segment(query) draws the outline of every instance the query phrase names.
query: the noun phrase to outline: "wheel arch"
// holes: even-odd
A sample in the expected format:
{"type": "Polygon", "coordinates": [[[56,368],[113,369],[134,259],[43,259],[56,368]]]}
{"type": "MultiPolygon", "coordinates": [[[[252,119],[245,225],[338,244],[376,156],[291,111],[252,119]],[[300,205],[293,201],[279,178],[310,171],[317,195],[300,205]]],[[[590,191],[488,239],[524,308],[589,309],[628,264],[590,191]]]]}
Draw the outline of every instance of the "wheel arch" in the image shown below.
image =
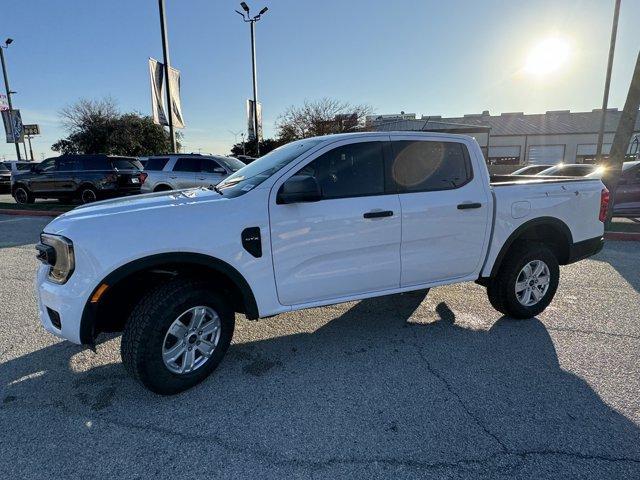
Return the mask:
{"type": "Polygon", "coordinates": [[[164,182],[163,182],[164,183],[159,183],[154,186],[153,192],[168,191],[176,189],[174,188],[169,184],[164,182]]]}
{"type": "Polygon", "coordinates": [[[186,275],[205,279],[228,293],[236,312],[244,313],[249,319],[257,319],[259,314],[255,297],[251,288],[240,272],[223,260],[204,254],[188,252],[170,252],[139,258],[119,267],[102,279],[96,286],[89,297],[83,311],[80,328],[80,339],[83,344],[93,344],[97,334],[102,332],[121,331],[131,310],[139,297],[169,276],[186,275]],[[103,295],[94,304],[91,300],[103,285],[107,285],[103,295]]]}
{"type": "Polygon", "coordinates": [[[561,265],[568,263],[570,259],[571,249],[573,242],[573,238],[569,227],[560,219],[553,217],[541,217],[527,221],[514,230],[504,243],[494,262],[491,270],[490,277],[495,277],[505,257],[513,245],[520,240],[540,241],[550,247],[561,265]]]}

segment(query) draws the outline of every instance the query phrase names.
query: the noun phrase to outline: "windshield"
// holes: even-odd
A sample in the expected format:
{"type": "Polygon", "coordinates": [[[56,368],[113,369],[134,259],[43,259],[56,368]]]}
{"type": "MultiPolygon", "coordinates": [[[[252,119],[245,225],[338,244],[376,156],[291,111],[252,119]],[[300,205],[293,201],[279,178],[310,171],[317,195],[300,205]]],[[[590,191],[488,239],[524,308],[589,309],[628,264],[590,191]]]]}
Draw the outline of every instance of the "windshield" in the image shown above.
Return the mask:
{"type": "Polygon", "coordinates": [[[241,169],[227,178],[217,185],[217,190],[224,196],[234,197],[242,195],[259,185],[272,175],[297,158],[325,140],[321,139],[304,139],[287,144],[276,149],[241,169]]]}
{"type": "Polygon", "coordinates": [[[243,162],[233,157],[215,157],[217,161],[223,164],[229,171],[236,172],[242,168],[246,166],[243,162]]]}

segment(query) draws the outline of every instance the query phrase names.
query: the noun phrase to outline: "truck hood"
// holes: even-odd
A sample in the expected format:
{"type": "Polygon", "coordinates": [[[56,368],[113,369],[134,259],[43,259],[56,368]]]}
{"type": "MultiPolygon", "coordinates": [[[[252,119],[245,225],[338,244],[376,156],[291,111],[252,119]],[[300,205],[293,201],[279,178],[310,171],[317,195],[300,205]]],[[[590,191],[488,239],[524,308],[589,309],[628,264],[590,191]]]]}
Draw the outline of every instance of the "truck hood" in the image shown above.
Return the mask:
{"type": "Polygon", "coordinates": [[[228,200],[214,191],[203,188],[169,191],[137,195],[96,202],[78,207],[58,217],[47,226],[47,231],[54,233],[56,225],[78,220],[134,212],[138,212],[152,209],[172,207],[195,203],[215,201],[228,200]]]}

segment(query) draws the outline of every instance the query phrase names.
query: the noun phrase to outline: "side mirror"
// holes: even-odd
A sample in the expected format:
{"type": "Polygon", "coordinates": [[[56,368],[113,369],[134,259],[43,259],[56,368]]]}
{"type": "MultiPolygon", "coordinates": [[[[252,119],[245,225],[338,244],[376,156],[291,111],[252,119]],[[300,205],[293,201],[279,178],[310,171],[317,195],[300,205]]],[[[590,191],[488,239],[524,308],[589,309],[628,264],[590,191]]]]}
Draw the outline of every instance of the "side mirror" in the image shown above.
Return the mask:
{"type": "Polygon", "coordinates": [[[315,177],[304,175],[295,175],[287,180],[279,189],[276,200],[278,204],[288,204],[306,202],[313,202],[321,200],[322,196],[320,187],[315,177]]]}

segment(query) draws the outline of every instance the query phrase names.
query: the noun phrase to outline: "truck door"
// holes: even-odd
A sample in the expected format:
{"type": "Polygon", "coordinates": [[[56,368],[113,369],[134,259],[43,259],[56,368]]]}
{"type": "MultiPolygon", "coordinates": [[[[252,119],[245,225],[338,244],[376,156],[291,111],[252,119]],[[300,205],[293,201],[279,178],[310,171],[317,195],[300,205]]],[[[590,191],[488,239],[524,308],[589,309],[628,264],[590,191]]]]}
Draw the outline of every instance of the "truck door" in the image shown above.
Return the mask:
{"type": "Polygon", "coordinates": [[[400,205],[397,193],[390,189],[387,180],[388,164],[385,160],[385,150],[389,147],[386,134],[380,141],[371,141],[371,136],[364,141],[344,140],[323,149],[294,172],[290,172],[277,182],[272,190],[269,203],[273,262],[279,301],[286,306],[338,298],[368,292],[398,288],[400,279],[400,205]],[[315,177],[322,191],[320,201],[283,204],[276,203],[277,192],[284,181],[294,175],[306,175],[315,177]]]}
{"type": "Polygon", "coordinates": [[[39,193],[55,192],[55,177],[54,175],[56,158],[51,158],[45,160],[38,164],[35,164],[33,173],[29,175],[29,187],[32,192],[39,193]]]}
{"type": "Polygon", "coordinates": [[[397,185],[402,211],[402,237],[401,258],[402,266],[401,287],[449,280],[470,275],[479,269],[483,255],[486,230],[489,226],[490,217],[488,195],[481,176],[474,177],[468,149],[464,143],[439,139],[429,140],[408,137],[397,137],[391,142],[393,151],[392,174],[397,185]]]}

